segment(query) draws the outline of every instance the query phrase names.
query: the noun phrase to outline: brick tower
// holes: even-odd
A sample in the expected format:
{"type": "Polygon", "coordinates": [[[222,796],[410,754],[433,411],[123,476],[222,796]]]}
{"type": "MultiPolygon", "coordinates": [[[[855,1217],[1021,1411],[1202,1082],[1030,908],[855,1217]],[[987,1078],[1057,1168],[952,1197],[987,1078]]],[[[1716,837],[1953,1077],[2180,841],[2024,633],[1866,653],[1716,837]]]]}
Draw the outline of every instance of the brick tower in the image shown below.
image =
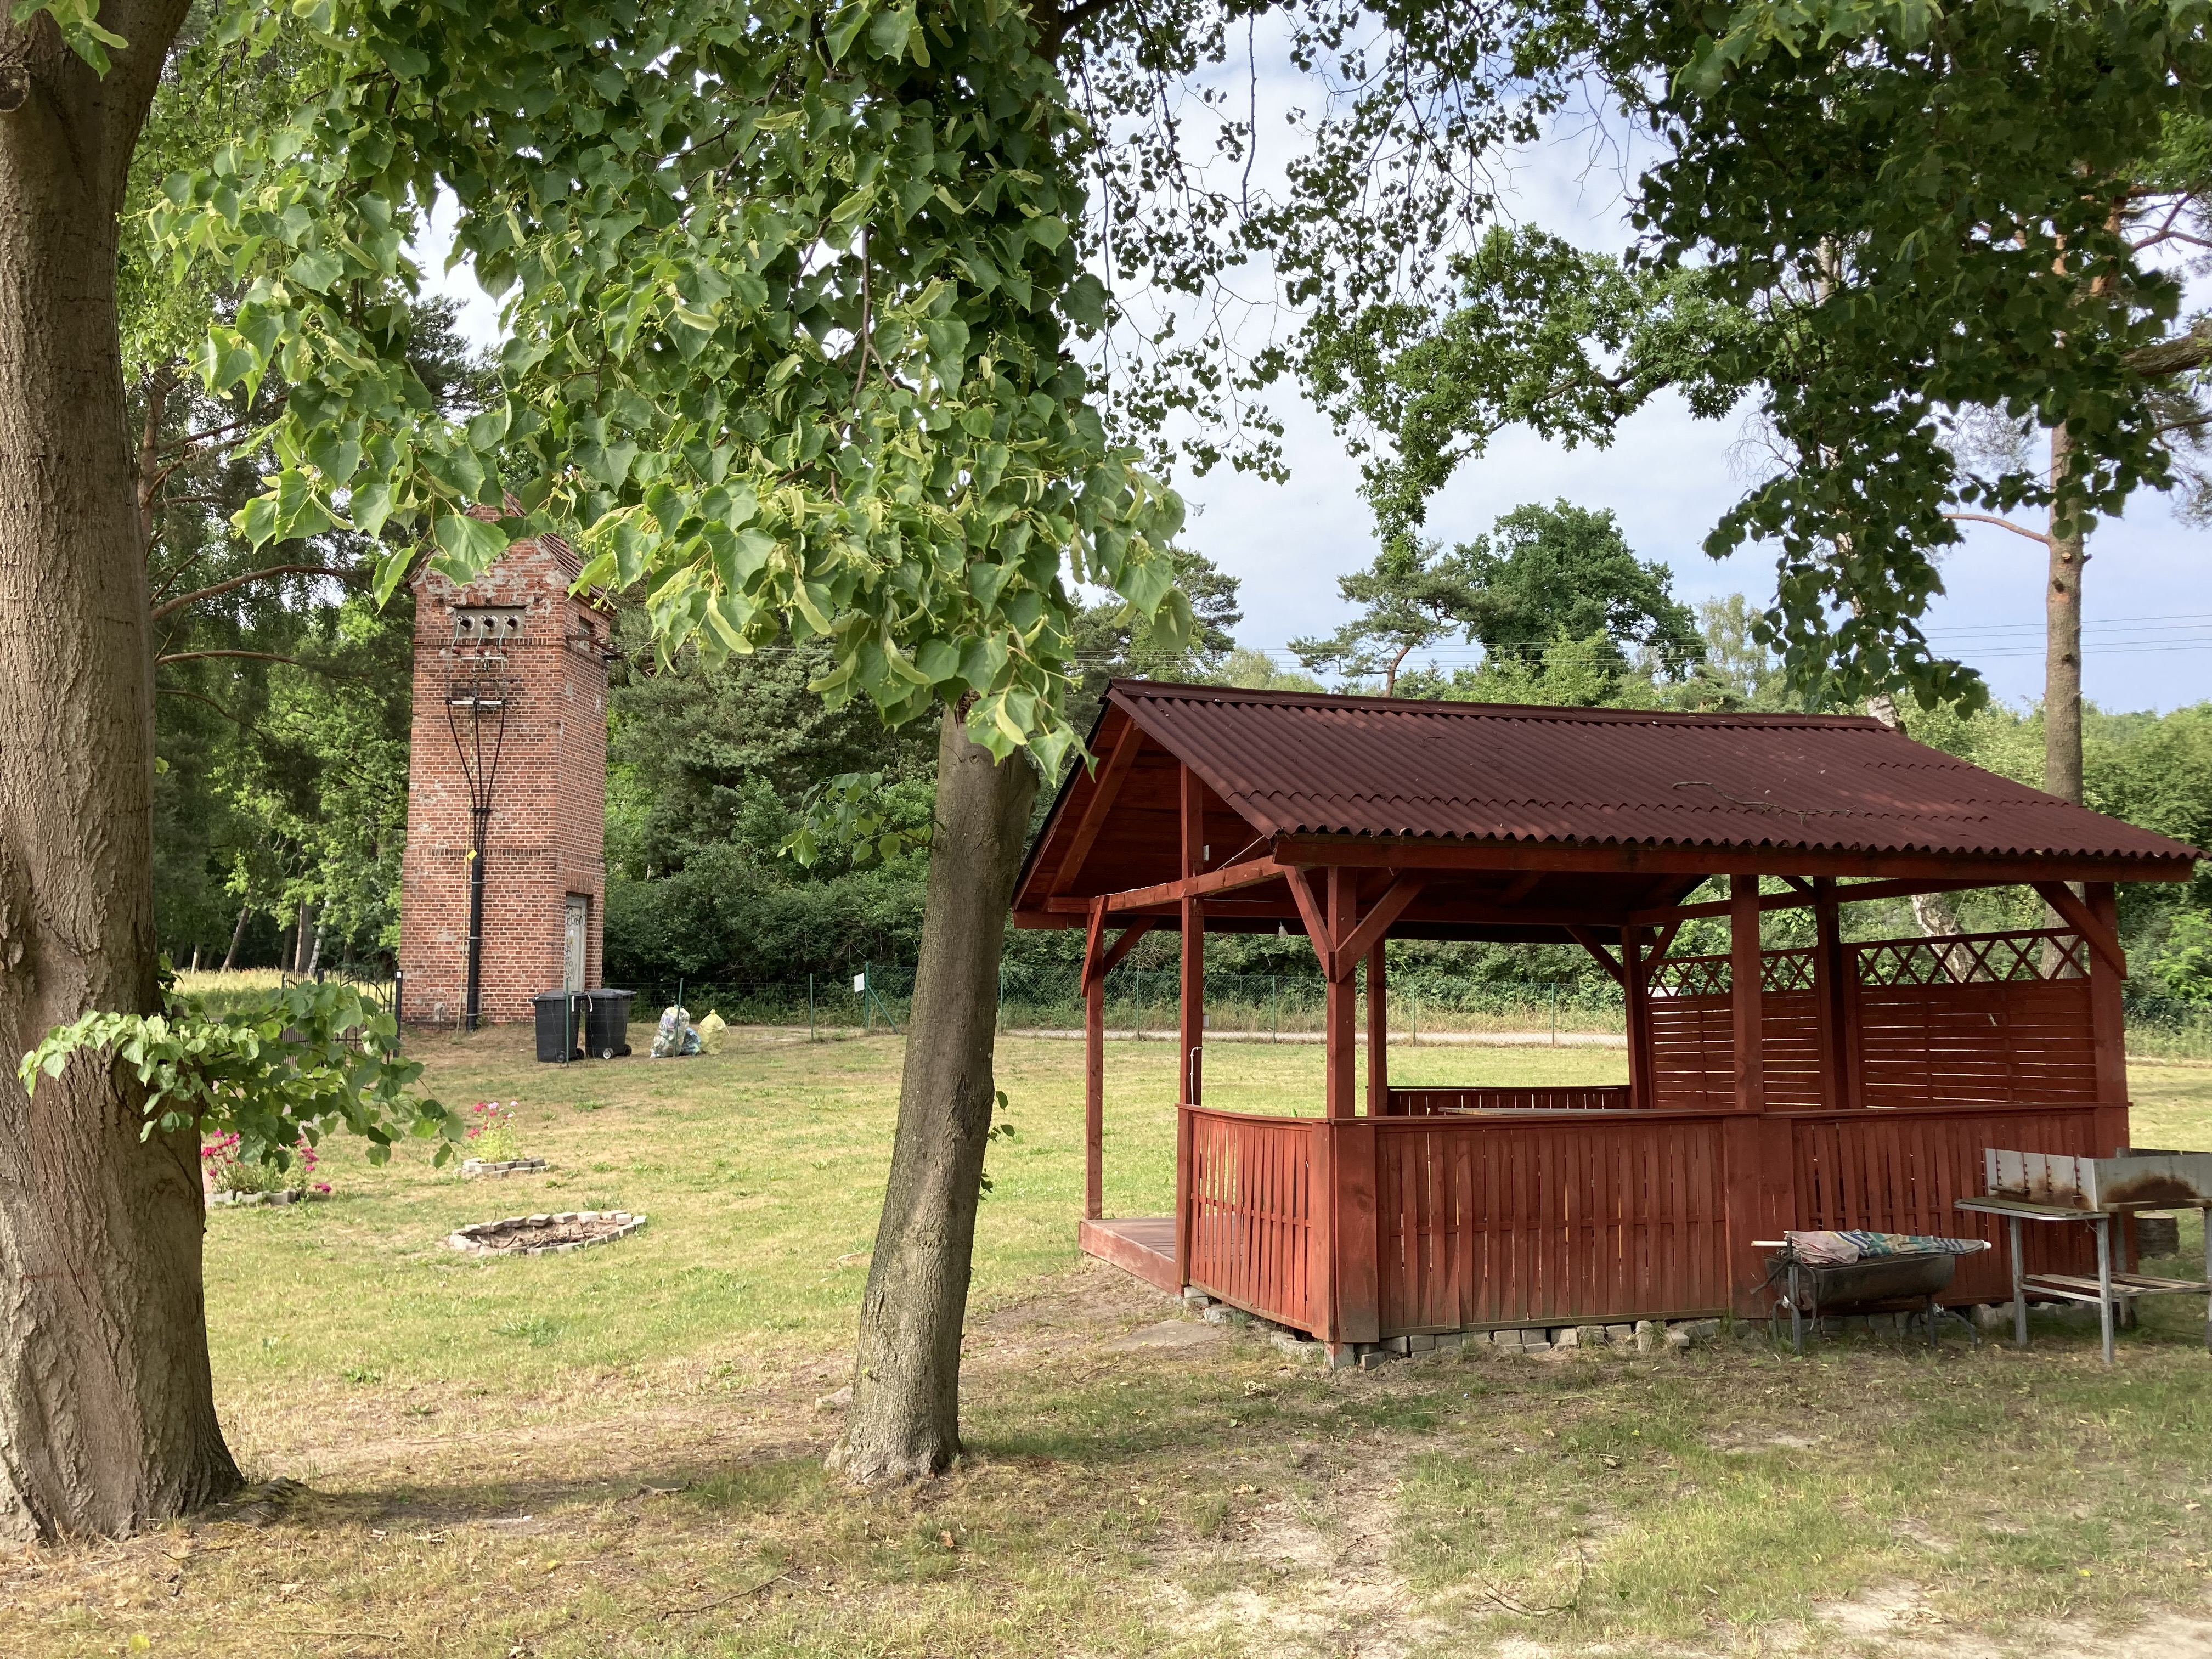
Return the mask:
{"type": "Polygon", "coordinates": [[[427,568],[413,583],[416,599],[409,814],[403,872],[400,969],[404,977],[403,1017],[410,1024],[459,1025],[468,1012],[473,854],[480,830],[483,844],[477,1006],[480,1023],[528,1020],[539,991],[598,986],[601,969],[610,611],[603,600],[570,596],[580,564],[566,544],[553,536],[515,543],[503,558],[465,589],[427,568]]]}

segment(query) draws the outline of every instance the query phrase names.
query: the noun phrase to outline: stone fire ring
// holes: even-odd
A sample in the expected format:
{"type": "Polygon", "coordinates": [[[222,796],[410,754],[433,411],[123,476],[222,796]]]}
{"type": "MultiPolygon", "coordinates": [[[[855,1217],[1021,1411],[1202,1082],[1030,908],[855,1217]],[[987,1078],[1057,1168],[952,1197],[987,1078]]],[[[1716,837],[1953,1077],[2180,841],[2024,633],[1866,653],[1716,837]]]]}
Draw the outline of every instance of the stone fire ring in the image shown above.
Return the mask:
{"type": "Polygon", "coordinates": [[[618,1211],[583,1211],[517,1217],[461,1227],[449,1235],[447,1243],[452,1249],[472,1255],[539,1255],[568,1252],[620,1239],[644,1226],[647,1216],[618,1211]]]}

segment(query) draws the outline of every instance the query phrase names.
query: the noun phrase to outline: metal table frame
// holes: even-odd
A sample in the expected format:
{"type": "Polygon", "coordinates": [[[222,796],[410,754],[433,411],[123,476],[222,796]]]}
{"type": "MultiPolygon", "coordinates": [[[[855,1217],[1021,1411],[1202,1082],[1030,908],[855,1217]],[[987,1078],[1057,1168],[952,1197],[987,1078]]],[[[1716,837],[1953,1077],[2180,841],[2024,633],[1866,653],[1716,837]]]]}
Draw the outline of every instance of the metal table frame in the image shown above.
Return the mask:
{"type": "MultiPolygon", "coordinates": [[[[2094,1209],[2042,1204],[1999,1196],[1954,1200],[1956,1210],[2004,1217],[2008,1224],[2015,1344],[2023,1349],[2027,1346],[2027,1294],[2096,1305],[2100,1309],[2103,1362],[2110,1367],[2115,1360],[2115,1316],[2118,1300],[2147,1295],[2199,1294],[2208,1297],[2206,1346],[2212,1352],[2212,1282],[2171,1279],[2114,1271],[2112,1258],[2112,1223],[2135,1210],[2189,1207],[2166,1202],[2094,1209]],[[2094,1283],[2069,1274],[2027,1274],[2024,1267],[2022,1222],[2085,1222],[2095,1230],[2099,1272],[2094,1283]]],[[[2212,1202],[2197,1206],[2212,1230],[2212,1202]]],[[[2212,1279],[2212,1257],[2208,1257],[2208,1279],[2212,1279]]]]}

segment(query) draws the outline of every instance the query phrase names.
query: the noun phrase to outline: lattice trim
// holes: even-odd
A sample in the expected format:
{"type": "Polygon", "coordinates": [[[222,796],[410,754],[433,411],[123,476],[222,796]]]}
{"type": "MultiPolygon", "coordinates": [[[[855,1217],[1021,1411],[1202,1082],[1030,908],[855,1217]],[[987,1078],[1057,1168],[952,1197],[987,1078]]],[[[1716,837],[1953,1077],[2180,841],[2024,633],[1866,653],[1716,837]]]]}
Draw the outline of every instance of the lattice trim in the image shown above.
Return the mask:
{"type": "Polygon", "coordinates": [[[1815,951],[1808,947],[1764,952],[1762,956],[1761,991],[1784,993],[1813,990],[1816,983],[1815,951]]]}
{"type": "Polygon", "coordinates": [[[1869,942],[1856,945],[1857,979],[1860,985],[1887,986],[2037,981],[2086,976],[2088,970],[2088,945],[2079,934],[2066,930],[2037,930],[2020,933],[1964,935],[1869,942]],[[2057,944],[2056,961],[2045,965],[2045,943],[2057,944]]]}
{"type": "Polygon", "coordinates": [[[1652,966],[1648,983],[1653,995],[1673,997],[1729,994],[1731,986],[1729,956],[1668,957],[1652,966]]]}

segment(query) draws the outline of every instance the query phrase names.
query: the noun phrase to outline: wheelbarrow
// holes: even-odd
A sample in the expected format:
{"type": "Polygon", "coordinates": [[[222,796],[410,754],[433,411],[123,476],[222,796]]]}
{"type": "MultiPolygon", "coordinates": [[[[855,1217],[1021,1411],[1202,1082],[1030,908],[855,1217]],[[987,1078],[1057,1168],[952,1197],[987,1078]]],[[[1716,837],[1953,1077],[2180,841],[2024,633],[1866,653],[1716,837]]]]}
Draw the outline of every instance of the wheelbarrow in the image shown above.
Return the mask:
{"type": "Polygon", "coordinates": [[[1945,1241],[1950,1249],[1873,1253],[1849,1263],[1821,1263],[1805,1260],[1793,1241],[1785,1241],[1778,1252],[1769,1258],[1768,1285],[1780,1288],[1769,1317],[1778,1338],[1778,1321],[1785,1309],[1790,1317],[1793,1352],[1802,1354],[1805,1327],[1808,1319],[1816,1329],[1824,1314],[1843,1316],[1904,1311],[1924,1320],[1931,1348],[1936,1346],[1939,1320],[1956,1319],[1977,1346],[1979,1335],[1969,1320],[1942,1306],[1937,1297],[1951,1284],[1963,1245],[1986,1249],[1987,1241],[1945,1241]]]}

